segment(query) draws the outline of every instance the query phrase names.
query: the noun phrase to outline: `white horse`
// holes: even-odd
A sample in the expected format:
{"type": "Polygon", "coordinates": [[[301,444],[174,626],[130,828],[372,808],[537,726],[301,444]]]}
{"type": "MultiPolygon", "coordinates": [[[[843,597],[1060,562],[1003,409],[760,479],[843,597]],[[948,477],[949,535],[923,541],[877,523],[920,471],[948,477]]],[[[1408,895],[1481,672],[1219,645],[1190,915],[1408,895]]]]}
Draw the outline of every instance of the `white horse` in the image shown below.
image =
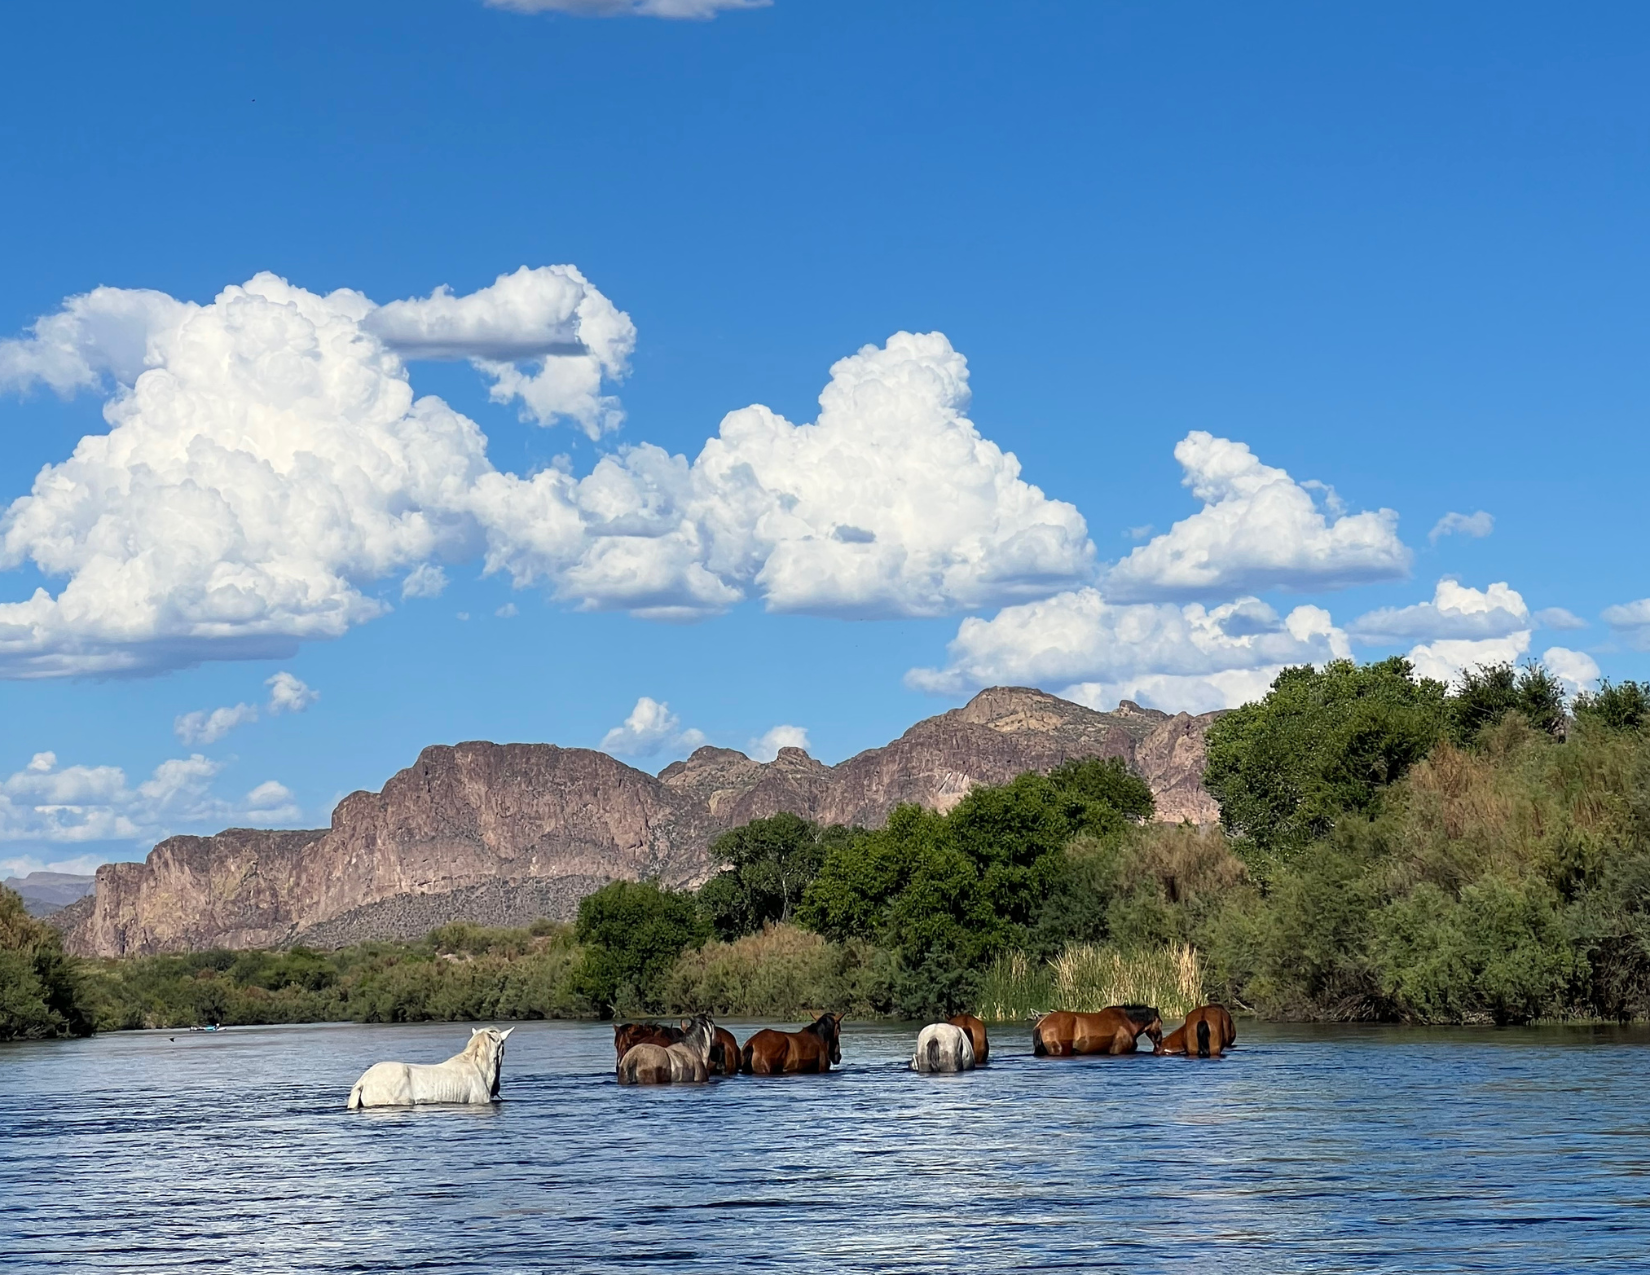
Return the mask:
{"type": "Polygon", "coordinates": [[[484,1029],[472,1029],[471,1039],[463,1051],[444,1062],[430,1065],[383,1062],[371,1066],[359,1079],[350,1092],[346,1109],[438,1103],[447,1104],[485,1104],[497,1101],[504,1042],[512,1030],[484,1029]]]}
{"type": "Polygon", "coordinates": [[[919,1072],[952,1073],[976,1069],[976,1058],[969,1032],[948,1023],[935,1023],[927,1026],[920,1032],[911,1065],[912,1069],[919,1072]]]}
{"type": "Polygon", "coordinates": [[[684,1039],[668,1046],[646,1043],[637,1044],[627,1051],[618,1064],[617,1076],[619,1084],[634,1085],[681,1083],[703,1083],[709,1080],[709,1054],[715,1039],[715,1024],[706,1014],[683,1020],[684,1039]]]}

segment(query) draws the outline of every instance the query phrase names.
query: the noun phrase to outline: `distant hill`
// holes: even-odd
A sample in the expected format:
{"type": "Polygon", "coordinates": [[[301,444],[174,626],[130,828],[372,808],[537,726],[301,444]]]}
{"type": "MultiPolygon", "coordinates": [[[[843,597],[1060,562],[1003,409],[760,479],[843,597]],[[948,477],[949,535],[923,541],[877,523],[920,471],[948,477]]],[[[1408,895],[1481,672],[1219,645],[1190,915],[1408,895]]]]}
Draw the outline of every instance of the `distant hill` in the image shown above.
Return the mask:
{"type": "Polygon", "coordinates": [[[95,877],[88,875],[35,871],[23,877],[8,877],[0,882],[0,886],[14,891],[22,897],[25,909],[31,915],[43,917],[71,904],[91,893],[94,887],[95,877]]]}
{"type": "Polygon", "coordinates": [[[600,752],[541,744],[465,743],[427,748],[378,793],[356,792],[338,804],[329,829],[302,831],[229,830],[211,837],[178,836],[158,844],[143,864],[108,864],[98,870],[95,894],[54,918],[74,953],[110,956],[221,947],[336,946],[371,938],[412,937],[450,920],[522,925],[542,915],[571,918],[580,898],[609,880],[656,877],[669,886],[696,886],[713,872],[707,845],[725,829],[786,810],[822,822],[879,826],[901,802],[948,810],[974,786],[1003,783],[1023,772],[1091,756],[1121,758],[1153,787],[1160,820],[1212,822],[1219,812],[1201,785],[1205,730],[1216,714],[1172,716],[1125,701],[1113,713],[1100,713],[1030,688],[991,688],[955,710],[918,722],[896,741],[830,767],[791,747],[766,764],[733,750],[704,747],[654,777],[600,752]]]}

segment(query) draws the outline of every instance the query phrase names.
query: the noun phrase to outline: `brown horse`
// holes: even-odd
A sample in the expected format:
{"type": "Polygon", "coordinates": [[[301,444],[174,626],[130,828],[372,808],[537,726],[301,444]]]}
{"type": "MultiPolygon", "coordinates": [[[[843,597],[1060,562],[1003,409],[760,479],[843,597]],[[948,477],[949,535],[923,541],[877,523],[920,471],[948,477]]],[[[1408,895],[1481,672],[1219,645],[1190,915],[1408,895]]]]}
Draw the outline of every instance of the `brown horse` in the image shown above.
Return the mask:
{"type": "Polygon", "coordinates": [[[616,1052],[616,1065],[633,1046],[644,1043],[653,1044],[665,1047],[683,1040],[684,1032],[681,1028],[665,1024],[645,1022],[619,1025],[614,1026],[614,1044],[616,1052]]]}
{"type": "Polygon", "coordinates": [[[1034,1055],[1060,1057],[1082,1054],[1116,1055],[1136,1052],[1138,1037],[1144,1032],[1156,1047],[1162,1038],[1160,1016],[1155,1008],[1142,1005],[1110,1006],[1097,1013],[1053,1012],[1039,1020],[1032,1032],[1034,1055]]]}
{"type": "Polygon", "coordinates": [[[947,1020],[951,1024],[964,1030],[970,1037],[977,1065],[984,1065],[987,1061],[989,1046],[986,1025],[981,1019],[966,1013],[960,1013],[947,1020]]]}
{"type": "Polygon", "coordinates": [[[1236,1041],[1235,1025],[1228,1011],[1220,1004],[1210,1004],[1195,1009],[1188,1014],[1184,1023],[1160,1042],[1154,1052],[1160,1054],[1183,1054],[1203,1058],[1219,1056],[1236,1041]]]}
{"type": "Polygon", "coordinates": [[[717,1025],[714,1029],[714,1038],[709,1052],[708,1067],[711,1075],[732,1076],[739,1074],[742,1060],[741,1050],[733,1033],[717,1025]]]}
{"type": "Polygon", "coordinates": [[[742,1050],[742,1070],[748,1074],[762,1075],[827,1072],[833,1064],[841,1064],[839,1039],[842,1015],[827,1013],[797,1032],[784,1032],[771,1029],[761,1030],[748,1039],[742,1050]]]}

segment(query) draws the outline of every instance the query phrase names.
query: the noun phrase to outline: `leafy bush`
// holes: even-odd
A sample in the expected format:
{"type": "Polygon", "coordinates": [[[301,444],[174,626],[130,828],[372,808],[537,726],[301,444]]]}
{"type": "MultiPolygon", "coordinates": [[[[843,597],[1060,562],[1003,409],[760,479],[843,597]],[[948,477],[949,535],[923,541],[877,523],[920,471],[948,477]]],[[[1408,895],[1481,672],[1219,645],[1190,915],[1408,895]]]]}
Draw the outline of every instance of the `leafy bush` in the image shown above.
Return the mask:
{"type": "Polygon", "coordinates": [[[1573,711],[1578,722],[1614,730],[1639,730],[1650,720],[1650,682],[1625,681],[1615,684],[1606,679],[1594,693],[1582,692],[1575,700],[1573,711]]]}
{"type": "Polygon", "coordinates": [[[830,1009],[858,1017],[890,1013],[894,1006],[895,958],[857,938],[838,944],[792,925],[782,923],[728,943],[713,941],[682,954],[664,979],[660,996],[665,1009],[673,1013],[706,1012],[719,1015],[797,1018],[830,1009]]]}
{"type": "Polygon", "coordinates": [[[1461,676],[1460,685],[1449,701],[1451,732],[1457,743],[1470,744],[1487,728],[1500,722],[1510,713],[1518,713],[1534,729],[1550,735],[1561,735],[1566,721],[1563,685],[1539,663],[1531,663],[1518,670],[1506,662],[1466,671],[1461,676]]]}
{"type": "Polygon", "coordinates": [[[829,847],[843,844],[854,834],[840,825],[823,829],[796,815],[783,812],[770,818],[756,820],[721,835],[709,846],[712,859],[729,865],[700,888],[698,896],[701,910],[720,939],[729,940],[760,931],[765,925],[787,923],[800,903],[807,888],[817,874],[829,847]]]}
{"type": "Polygon", "coordinates": [[[653,1012],[661,1003],[661,980],[685,948],[697,946],[709,937],[709,929],[692,895],[665,890],[654,882],[635,883],[615,881],[586,897],[580,903],[575,934],[586,950],[575,978],[575,990],[606,1013],[653,1012]]]}
{"type": "Polygon", "coordinates": [[[27,914],[21,898],[13,891],[0,886],[0,1040],[31,1039],[90,1034],[92,1024],[73,965],[64,957],[58,932],[27,914]]]}
{"type": "Polygon", "coordinates": [[[1395,658],[1360,667],[1349,661],[1332,662],[1320,671],[1307,666],[1283,670],[1264,699],[1233,710],[1212,725],[1207,736],[1208,761],[1204,782],[1220,804],[1223,827],[1243,838],[1243,855],[1264,872],[1330,832],[1342,814],[1370,812],[1380,792],[1427,755],[1449,725],[1445,685],[1430,679],[1416,679],[1407,660],[1395,658]]]}

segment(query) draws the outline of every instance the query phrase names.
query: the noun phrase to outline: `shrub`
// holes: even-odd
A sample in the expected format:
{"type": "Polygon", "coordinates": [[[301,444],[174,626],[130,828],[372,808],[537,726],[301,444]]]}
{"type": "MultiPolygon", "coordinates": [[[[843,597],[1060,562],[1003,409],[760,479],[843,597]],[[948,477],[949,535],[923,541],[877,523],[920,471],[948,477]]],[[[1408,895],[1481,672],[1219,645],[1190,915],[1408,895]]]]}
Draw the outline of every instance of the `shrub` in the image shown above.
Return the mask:
{"type": "Polygon", "coordinates": [[[686,947],[696,946],[708,937],[708,928],[692,895],[669,891],[652,882],[635,883],[616,881],[585,897],[580,904],[575,934],[587,949],[574,981],[576,991],[605,1012],[650,1012],[660,1003],[660,981],[686,947]]]}
{"type": "Polygon", "coordinates": [[[58,931],[28,915],[20,897],[13,891],[0,886],[0,1040],[31,1039],[90,1034],[92,1023],[74,967],[64,956],[58,931]]]}

